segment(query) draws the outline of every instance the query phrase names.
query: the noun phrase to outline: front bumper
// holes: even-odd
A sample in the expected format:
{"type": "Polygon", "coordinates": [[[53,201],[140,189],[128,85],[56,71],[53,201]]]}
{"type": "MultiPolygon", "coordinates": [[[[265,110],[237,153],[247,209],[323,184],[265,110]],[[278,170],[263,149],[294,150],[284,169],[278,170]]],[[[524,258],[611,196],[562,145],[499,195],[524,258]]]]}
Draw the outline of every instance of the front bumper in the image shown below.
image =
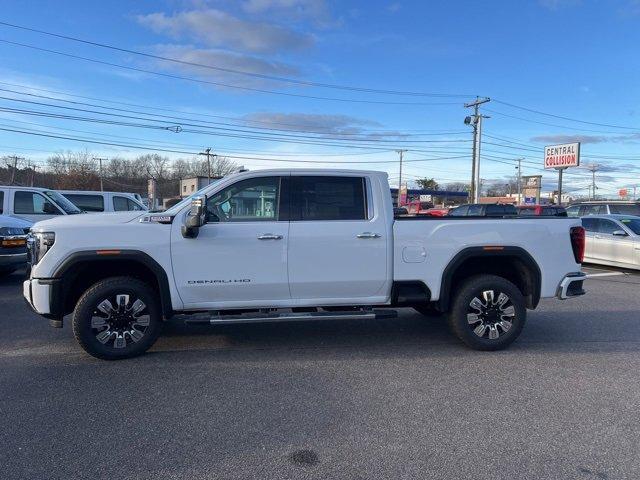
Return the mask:
{"type": "Polygon", "coordinates": [[[587,292],[583,288],[583,281],[587,278],[586,274],[579,272],[574,272],[566,275],[558,286],[556,297],[562,300],[583,295],[587,292]]]}
{"type": "MultiPolygon", "coordinates": [[[[0,253],[0,268],[9,268],[18,267],[26,265],[27,261],[27,255],[26,251],[21,253],[10,254],[0,253]]],[[[8,249],[2,249],[6,251],[8,249]]]]}

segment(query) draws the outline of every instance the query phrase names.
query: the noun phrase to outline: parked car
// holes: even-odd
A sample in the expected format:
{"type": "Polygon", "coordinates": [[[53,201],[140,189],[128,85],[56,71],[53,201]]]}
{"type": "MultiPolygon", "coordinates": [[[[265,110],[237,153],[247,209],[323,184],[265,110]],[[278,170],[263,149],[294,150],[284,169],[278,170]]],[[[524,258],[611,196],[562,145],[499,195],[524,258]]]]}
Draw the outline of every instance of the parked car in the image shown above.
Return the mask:
{"type": "Polygon", "coordinates": [[[48,189],[32,187],[6,186],[0,186],[0,214],[12,216],[33,222],[49,219],[57,216],[83,213],[82,211],[57,191],[48,189]]]}
{"type": "Polygon", "coordinates": [[[434,207],[432,202],[428,202],[416,200],[412,200],[403,207],[407,208],[409,215],[423,215],[427,214],[426,211],[434,207]]]}
{"type": "Polygon", "coordinates": [[[431,216],[440,217],[447,216],[450,210],[450,208],[431,208],[427,210],[426,209],[425,214],[431,216]]]}
{"type": "Polygon", "coordinates": [[[518,215],[521,216],[550,216],[567,217],[567,213],[564,207],[553,205],[522,205],[517,207],[518,215]]]}
{"type": "Polygon", "coordinates": [[[585,262],[602,264],[634,269],[640,269],[640,216],[618,215],[592,215],[581,218],[581,220],[586,232],[585,262]]]}
{"type": "Polygon", "coordinates": [[[456,217],[466,216],[479,217],[494,217],[517,216],[518,213],[514,205],[508,204],[463,204],[449,211],[447,216],[456,217]]]}
{"type": "Polygon", "coordinates": [[[32,222],[27,221],[5,215],[0,215],[0,277],[7,275],[18,269],[27,265],[27,250],[26,241],[32,222]]]}
{"type": "Polygon", "coordinates": [[[207,324],[324,319],[371,319],[397,316],[389,307],[413,307],[420,311],[435,309],[449,314],[450,328],[466,345],[479,350],[495,350],[507,347],[519,336],[525,324],[526,310],[535,308],[542,297],[568,298],[584,294],[581,267],[585,232],[578,219],[487,219],[410,216],[393,218],[387,173],[366,171],[275,169],[231,174],[160,214],[128,212],[117,215],[83,215],[70,219],[53,219],[34,225],[30,247],[32,266],[30,277],[23,283],[23,296],[36,312],[48,318],[52,327],[62,327],[64,316],[73,312],[73,329],[80,346],[91,355],[105,359],[126,358],[142,354],[157,340],[163,320],[177,314],[188,315],[187,322],[207,324]]]}
{"type": "Polygon", "coordinates": [[[79,191],[59,190],[59,192],[81,210],[88,213],[97,212],[132,211],[142,211],[147,210],[146,206],[139,200],[140,196],[135,194],[122,192],[90,191],[79,191]]]}
{"type": "Polygon", "coordinates": [[[575,203],[565,209],[569,217],[580,217],[590,215],[605,215],[618,214],[640,216],[640,202],[628,201],[592,201],[588,202],[583,202],[575,203]]]}

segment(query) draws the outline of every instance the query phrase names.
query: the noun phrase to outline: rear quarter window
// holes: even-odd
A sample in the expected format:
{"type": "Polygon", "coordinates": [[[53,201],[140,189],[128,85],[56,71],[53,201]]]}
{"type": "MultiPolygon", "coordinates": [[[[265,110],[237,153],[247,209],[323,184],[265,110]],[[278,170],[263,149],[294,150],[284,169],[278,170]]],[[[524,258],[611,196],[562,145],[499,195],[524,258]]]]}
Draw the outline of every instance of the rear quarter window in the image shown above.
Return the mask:
{"type": "Polygon", "coordinates": [[[80,209],[86,212],[104,212],[104,198],[102,195],[82,194],[64,194],[64,196],[80,209]]]}

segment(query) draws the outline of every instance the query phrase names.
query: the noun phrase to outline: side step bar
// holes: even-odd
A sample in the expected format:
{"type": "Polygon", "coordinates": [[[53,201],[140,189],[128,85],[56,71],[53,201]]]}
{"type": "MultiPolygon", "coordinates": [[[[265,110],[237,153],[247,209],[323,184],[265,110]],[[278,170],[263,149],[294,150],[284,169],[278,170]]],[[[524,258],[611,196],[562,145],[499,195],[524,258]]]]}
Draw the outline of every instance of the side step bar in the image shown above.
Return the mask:
{"type": "Polygon", "coordinates": [[[250,313],[233,315],[205,314],[194,315],[190,318],[185,319],[185,324],[196,325],[201,325],[205,324],[216,325],[224,325],[244,323],[289,322],[294,321],[329,320],[380,319],[397,318],[398,312],[394,310],[357,310],[355,311],[310,312],[306,313],[292,312],[280,313],[274,312],[262,313],[254,312],[250,313]]]}

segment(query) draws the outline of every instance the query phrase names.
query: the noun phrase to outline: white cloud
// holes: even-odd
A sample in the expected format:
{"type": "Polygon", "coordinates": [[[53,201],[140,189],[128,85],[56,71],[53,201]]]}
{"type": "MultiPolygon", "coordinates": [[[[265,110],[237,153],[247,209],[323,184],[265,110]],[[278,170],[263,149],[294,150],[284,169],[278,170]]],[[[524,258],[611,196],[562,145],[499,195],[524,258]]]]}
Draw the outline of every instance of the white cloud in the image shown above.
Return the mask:
{"type": "Polygon", "coordinates": [[[253,125],[258,124],[262,126],[265,124],[271,125],[275,128],[286,130],[301,130],[309,132],[331,134],[331,135],[352,134],[362,133],[364,127],[380,126],[377,122],[358,118],[346,115],[324,114],[294,113],[268,112],[259,112],[246,115],[243,118],[246,122],[253,125]]]}
{"type": "Polygon", "coordinates": [[[311,47],[314,43],[314,36],[291,29],[268,23],[240,19],[220,10],[209,8],[210,9],[184,11],[170,15],[163,13],[155,13],[137,16],[138,22],[157,33],[166,34],[175,39],[188,39],[199,42],[208,47],[223,48],[255,53],[271,53],[287,51],[298,51],[311,47]]]}
{"type": "MultiPolygon", "coordinates": [[[[216,49],[199,48],[188,45],[163,44],[154,46],[154,52],[158,55],[196,64],[208,65],[240,71],[272,76],[295,77],[300,76],[301,72],[295,66],[282,62],[266,60],[260,57],[216,49]]],[[[161,61],[156,61],[153,66],[163,69],[222,83],[231,84],[242,87],[264,88],[269,87],[281,87],[281,84],[257,77],[236,74],[219,70],[161,61]]]]}
{"type": "Polygon", "coordinates": [[[532,137],[530,140],[534,142],[551,144],[556,143],[568,143],[579,142],[585,144],[610,143],[619,143],[632,142],[640,140],[640,133],[633,133],[633,134],[610,136],[604,135],[568,135],[564,134],[556,135],[545,135],[532,137]]]}

